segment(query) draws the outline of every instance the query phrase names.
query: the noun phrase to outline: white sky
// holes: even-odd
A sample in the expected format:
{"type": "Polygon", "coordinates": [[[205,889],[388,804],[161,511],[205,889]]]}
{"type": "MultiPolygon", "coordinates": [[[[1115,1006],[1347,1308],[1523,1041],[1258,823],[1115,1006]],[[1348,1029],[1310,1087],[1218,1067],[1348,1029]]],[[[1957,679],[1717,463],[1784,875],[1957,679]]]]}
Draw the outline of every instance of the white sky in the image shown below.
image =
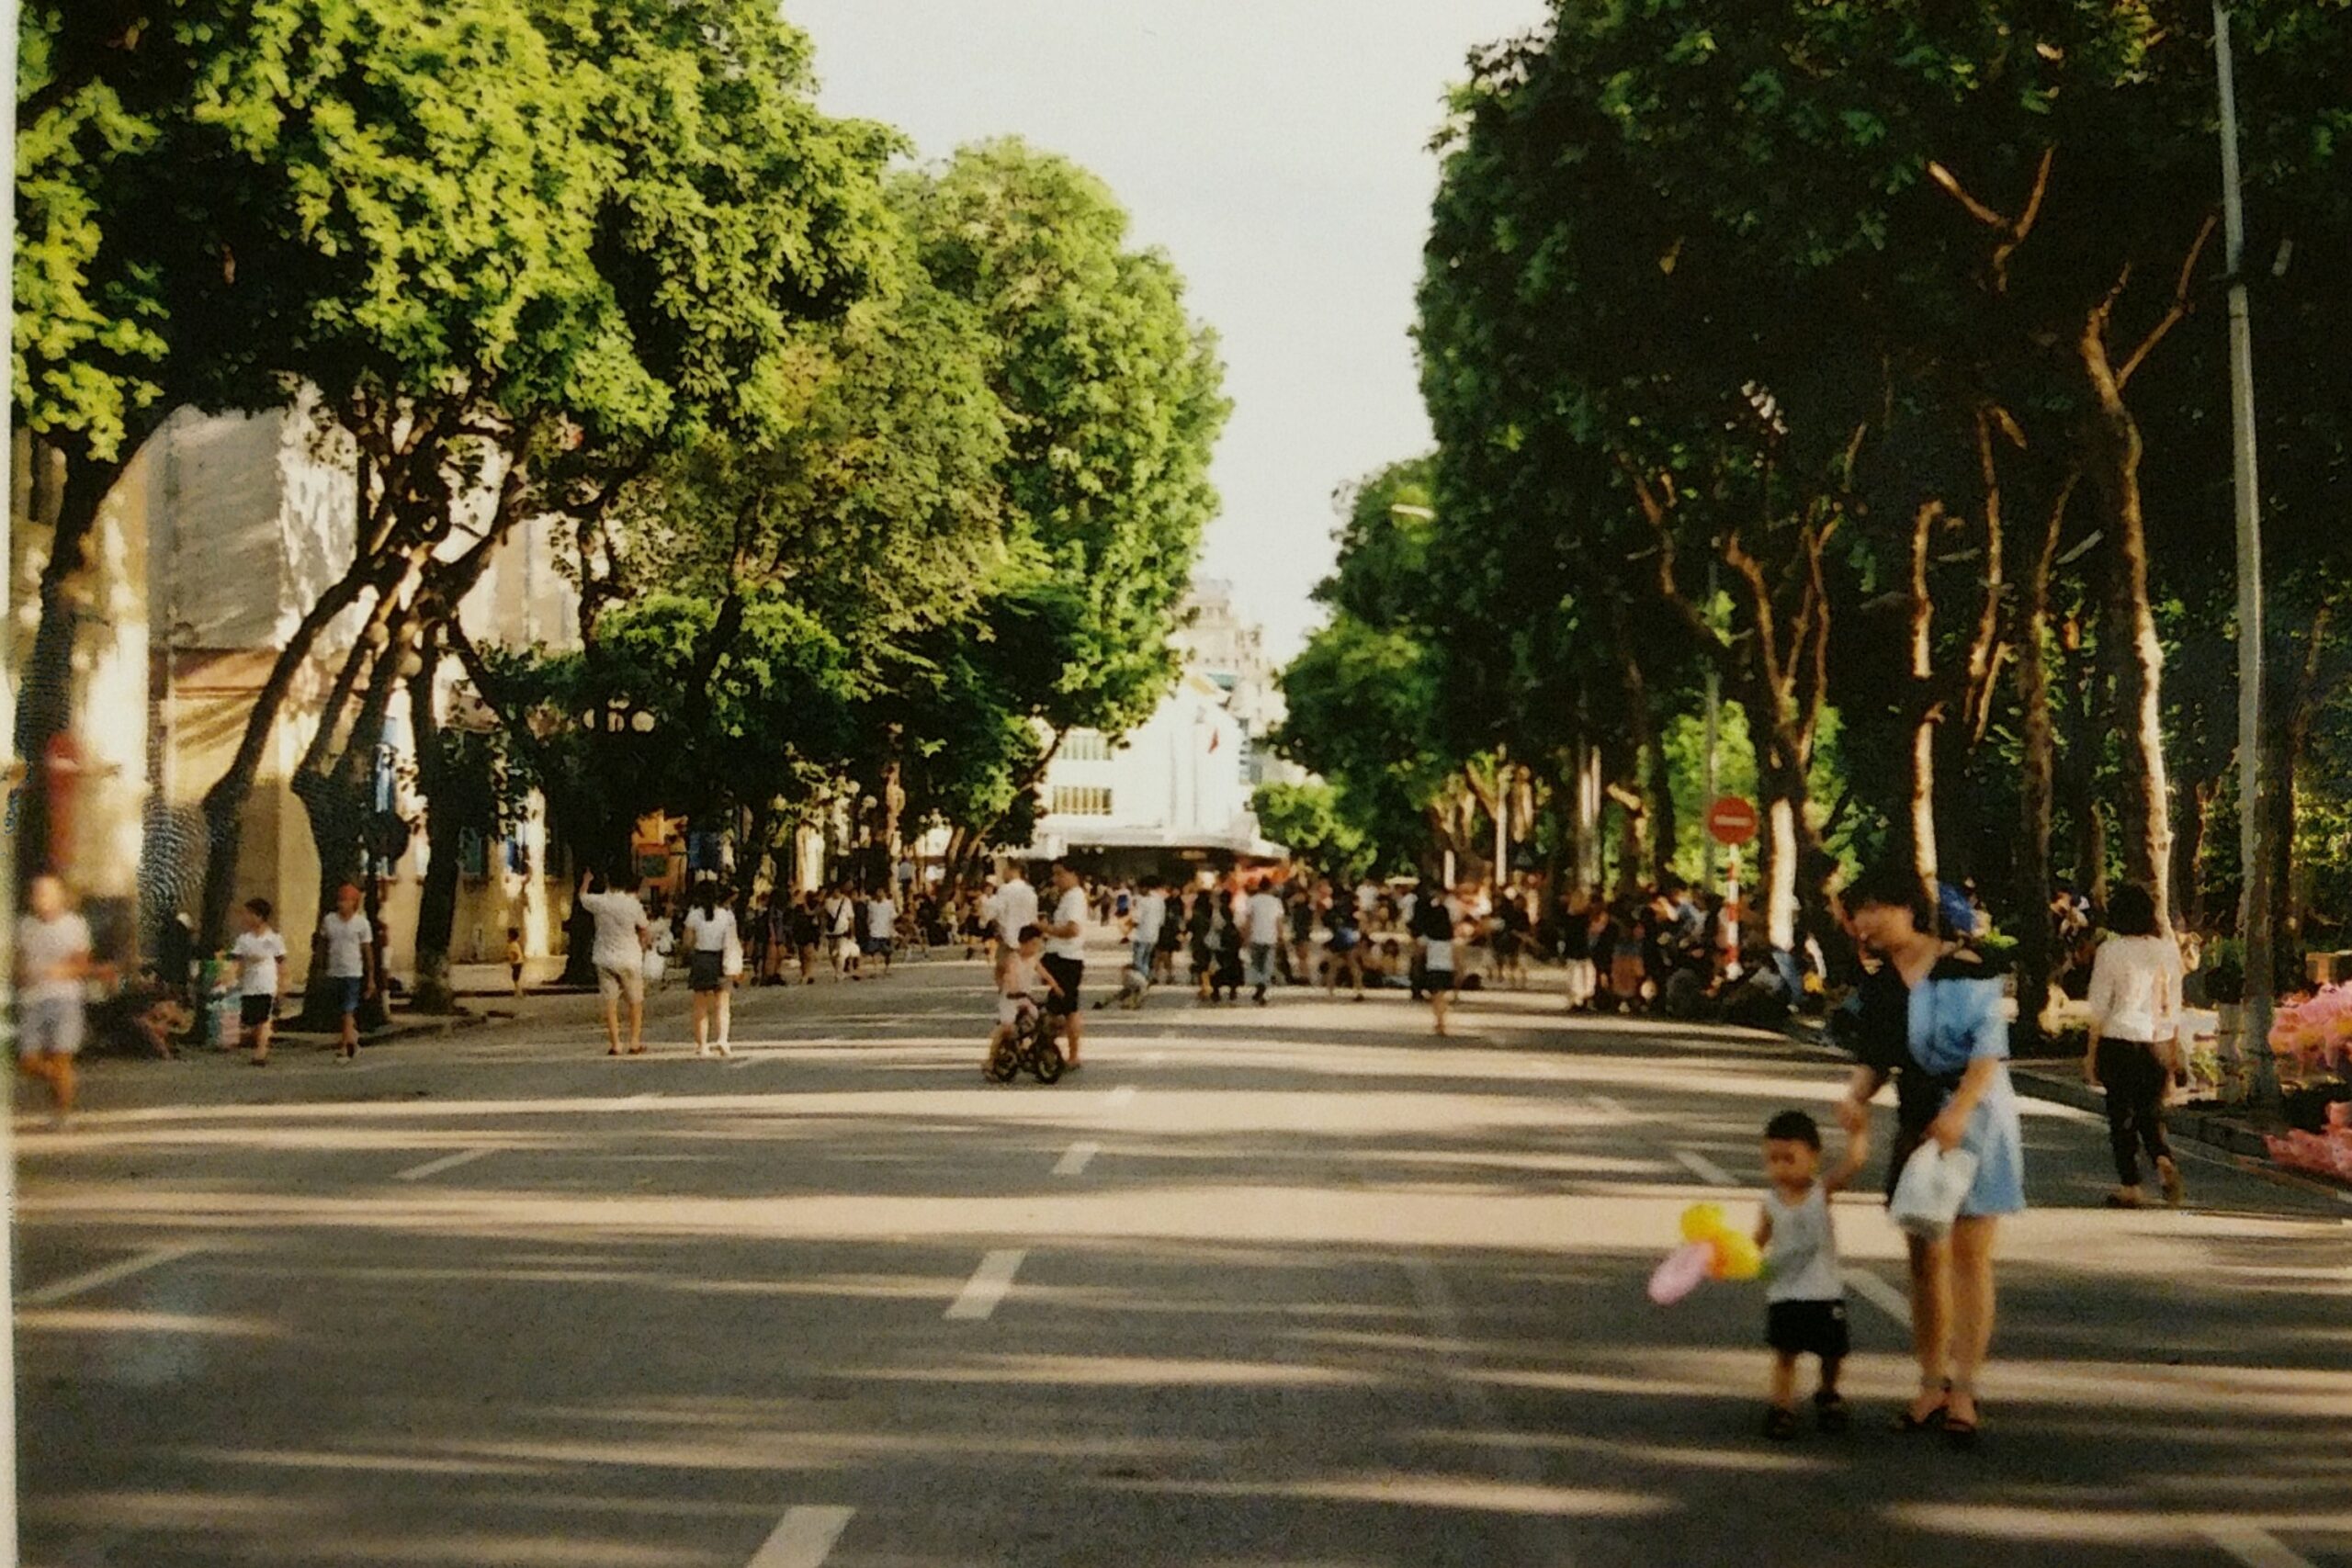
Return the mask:
{"type": "Polygon", "coordinates": [[[1317,617],[1306,594],[1330,564],[1331,491],[1344,480],[1430,446],[1408,335],[1437,167],[1426,148],[1442,116],[1442,96],[1475,45],[1532,27],[1545,13],[1544,0],[786,0],[786,15],[813,37],[828,110],[888,120],[912,135],[926,160],[944,157],[960,143],[1010,132],[1076,159],[1105,179],[1135,217],[1137,240],[1165,247],[1189,282],[1191,309],[1220,332],[1235,409],[1216,467],[1226,512],[1211,531],[1202,575],[1234,580],[1240,609],[1265,624],[1272,652],[1285,660],[1317,617]]]}

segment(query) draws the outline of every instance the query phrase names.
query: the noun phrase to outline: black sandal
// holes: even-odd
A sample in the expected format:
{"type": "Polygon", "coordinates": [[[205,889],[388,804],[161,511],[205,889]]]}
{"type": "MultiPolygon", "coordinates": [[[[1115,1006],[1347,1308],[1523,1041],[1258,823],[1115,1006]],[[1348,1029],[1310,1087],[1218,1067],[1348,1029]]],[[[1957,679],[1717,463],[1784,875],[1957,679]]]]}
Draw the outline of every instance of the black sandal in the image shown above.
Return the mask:
{"type": "Polygon", "coordinates": [[[1825,1433],[1836,1434],[1847,1431],[1850,1425],[1850,1415],[1846,1402],[1840,1394],[1824,1390],[1814,1397],[1818,1428],[1825,1433]]]}
{"type": "Polygon", "coordinates": [[[1798,1421],[1795,1413],[1790,1409],[1776,1405],[1768,1409],[1763,1427],[1763,1433],[1768,1438],[1777,1441],[1793,1440],[1798,1431],[1798,1421]]]}
{"type": "Polygon", "coordinates": [[[1908,1406],[1899,1412],[1894,1424],[1894,1429],[1900,1433],[1914,1434],[1943,1427],[1949,1419],[1948,1402],[1952,1392],[1951,1381],[1945,1379],[1939,1402],[1924,1415],[1915,1416],[1908,1406]]]}

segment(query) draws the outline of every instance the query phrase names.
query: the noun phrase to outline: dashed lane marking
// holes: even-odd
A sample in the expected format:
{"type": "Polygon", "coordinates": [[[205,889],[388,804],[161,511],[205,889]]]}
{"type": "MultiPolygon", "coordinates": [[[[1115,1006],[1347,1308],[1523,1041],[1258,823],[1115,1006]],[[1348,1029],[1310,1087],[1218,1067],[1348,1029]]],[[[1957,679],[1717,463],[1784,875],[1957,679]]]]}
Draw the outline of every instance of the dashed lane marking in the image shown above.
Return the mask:
{"type": "Polygon", "coordinates": [[[797,1506],[788,1509],[778,1525],[750,1561],[746,1568],[821,1568],[854,1515],[854,1508],[837,1506],[797,1506]]]}
{"type": "Polygon", "coordinates": [[[1603,1115],[1621,1120],[1630,1120],[1633,1114],[1622,1102],[1611,1097],[1600,1095],[1591,1095],[1587,1098],[1590,1105],[1603,1115]]]}
{"type": "Polygon", "coordinates": [[[496,1147],[481,1147],[460,1151],[430,1160],[395,1173],[394,1179],[405,1181],[417,1181],[500,1152],[496,1147]]]}
{"type": "Polygon", "coordinates": [[[196,1245],[172,1245],[146,1251],[20,1294],[16,1300],[18,1307],[49,1305],[156,1268],[175,1262],[202,1250],[196,1245]]]}
{"type": "Polygon", "coordinates": [[[1010,1292],[1025,1255],[1025,1249],[998,1249],[988,1252],[971,1278],[944,1314],[949,1320],[984,1320],[989,1318],[1010,1292]]]}
{"type": "Polygon", "coordinates": [[[1849,1289],[1885,1312],[1907,1330],[1911,1324],[1911,1306],[1907,1295],[1875,1273],[1864,1269],[1853,1268],[1844,1270],[1844,1280],[1849,1289]]]}
{"type": "Polygon", "coordinates": [[[1076,1177],[1082,1174],[1092,1159],[1100,1151],[1100,1145],[1091,1142],[1078,1142],[1066,1151],[1053,1168],[1053,1174],[1059,1177],[1076,1177]]]}
{"type": "Polygon", "coordinates": [[[2205,1522],[2200,1530],[2207,1540],[2246,1568],[2316,1568],[2310,1560],[2292,1551],[2264,1529],[2234,1521],[2215,1520],[2205,1522]]]}
{"type": "Polygon", "coordinates": [[[1736,1186],[1736,1179],[1713,1160],[1694,1150],[1683,1147],[1675,1147],[1668,1150],[1676,1161],[1702,1180],[1713,1185],[1724,1186],[1736,1186]]]}

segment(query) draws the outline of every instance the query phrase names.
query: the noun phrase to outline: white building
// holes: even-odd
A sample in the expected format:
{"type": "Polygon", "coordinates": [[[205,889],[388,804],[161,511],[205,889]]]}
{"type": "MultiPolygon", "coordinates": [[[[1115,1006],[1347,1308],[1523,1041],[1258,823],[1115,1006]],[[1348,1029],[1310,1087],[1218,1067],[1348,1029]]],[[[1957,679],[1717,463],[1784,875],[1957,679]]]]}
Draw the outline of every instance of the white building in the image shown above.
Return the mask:
{"type": "Polygon", "coordinates": [[[1184,875],[1188,867],[1279,859],[1285,850],[1263,839],[1250,802],[1270,760],[1261,741],[1281,716],[1281,698],[1257,628],[1235,615],[1228,585],[1207,582],[1195,591],[1193,618],[1176,639],[1187,660],[1175,688],[1146,723],[1116,743],[1093,731],[1074,731],[1066,737],[1041,785],[1043,811],[1029,855],[1037,859],[1071,855],[1119,873],[1184,875]]]}

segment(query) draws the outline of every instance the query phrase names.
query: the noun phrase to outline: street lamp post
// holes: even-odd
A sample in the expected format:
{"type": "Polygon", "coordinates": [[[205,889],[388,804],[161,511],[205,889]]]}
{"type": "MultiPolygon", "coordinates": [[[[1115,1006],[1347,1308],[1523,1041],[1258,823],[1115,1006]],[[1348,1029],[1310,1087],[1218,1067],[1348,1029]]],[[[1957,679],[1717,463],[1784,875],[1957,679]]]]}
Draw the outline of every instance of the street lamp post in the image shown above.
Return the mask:
{"type": "Polygon", "coordinates": [[[2239,929],[2245,953],[2245,986],[2240,1050],[2250,1069],[2249,1092],[2256,1106],[2276,1109],[2279,1089],[2268,1042],[2275,976],[2270,924],[2270,872],[2261,761],[2265,661],[2264,589],[2250,308],[2245,276],[2245,235],[2230,17],[2225,0],[2213,0],[2214,35],[2219,98],[2233,434],[2239,639],[2239,760],[2242,885],[2239,929]]]}

